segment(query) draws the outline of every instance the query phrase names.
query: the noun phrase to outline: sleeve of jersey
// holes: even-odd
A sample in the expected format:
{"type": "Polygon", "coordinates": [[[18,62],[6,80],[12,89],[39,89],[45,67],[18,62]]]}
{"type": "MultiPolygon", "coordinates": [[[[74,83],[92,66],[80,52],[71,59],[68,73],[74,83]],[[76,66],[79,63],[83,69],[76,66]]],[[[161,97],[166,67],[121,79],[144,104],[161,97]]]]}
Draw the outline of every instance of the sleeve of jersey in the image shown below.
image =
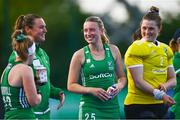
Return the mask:
{"type": "Polygon", "coordinates": [[[50,61],[49,57],[46,52],[42,49],[40,48],[43,53],[43,54],[48,62],[50,66],[50,61]]]}
{"type": "MultiPolygon", "coordinates": [[[[64,91],[62,89],[55,87],[50,83],[51,84],[50,87],[50,98],[57,99],[59,99],[59,95],[60,93],[64,93],[64,91]]],[[[44,55],[46,56],[46,60],[50,63],[49,58],[49,57],[44,50],[44,55]]],[[[50,64],[49,65],[50,68],[50,64]]]]}
{"type": "Polygon", "coordinates": [[[144,65],[143,64],[143,58],[147,55],[148,51],[146,49],[143,45],[144,44],[140,44],[136,42],[134,42],[128,49],[125,55],[125,63],[127,67],[140,66],[144,65]]]}
{"type": "Polygon", "coordinates": [[[59,95],[60,93],[64,93],[64,91],[62,89],[55,87],[51,84],[50,98],[57,99],[59,99],[59,95]]]}

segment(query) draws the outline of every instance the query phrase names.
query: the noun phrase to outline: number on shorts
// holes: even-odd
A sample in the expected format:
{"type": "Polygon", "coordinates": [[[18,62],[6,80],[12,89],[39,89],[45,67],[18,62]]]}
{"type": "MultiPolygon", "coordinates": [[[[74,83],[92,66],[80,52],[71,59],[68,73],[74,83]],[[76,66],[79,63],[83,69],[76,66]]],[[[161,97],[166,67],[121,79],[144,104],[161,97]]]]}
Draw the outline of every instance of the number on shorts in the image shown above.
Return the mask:
{"type": "Polygon", "coordinates": [[[90,120],[88,119],[92,120],[95,120],[95,113],[89,113],[91,114],[87,113],[85,115],[85,120],[90,120]]]}

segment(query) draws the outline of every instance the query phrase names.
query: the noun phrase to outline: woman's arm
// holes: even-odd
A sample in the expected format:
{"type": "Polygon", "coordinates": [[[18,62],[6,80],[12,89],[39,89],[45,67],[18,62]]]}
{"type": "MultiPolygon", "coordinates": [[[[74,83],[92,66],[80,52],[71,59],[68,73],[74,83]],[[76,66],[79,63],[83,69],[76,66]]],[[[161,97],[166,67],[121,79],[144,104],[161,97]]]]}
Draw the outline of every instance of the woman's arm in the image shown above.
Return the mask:
{"type": "Polygon", "coordinates": [[[27,66],[22,67],[21,71],[22,81],[23,87],[29,103],[31,106],[34,106],[40,103],[41,101],[41,95],[37,93],[36,87],[34,79],[33,71],[32,68],[26,65],[27,66]]]}
{"type": "Polygon", "coordinates": [[[116,86],[118,87],[119,91],[123,88],[124,88],[127,82],[127,81],[124,71],[123,67],[122,62],[121,54],[117,46],[113,45],[110,45],[111,50],[115,61],[115,70],[116,76],[118,80],[118,82],[116,86]]]}
{"type": "Polygon", "coordinates": [[[173,99],[174,98],[172,98],[163,91],[161,91],[158,89],[153,89],[151,85],[144,80],[143,79],[143,67],[132,67],[134,68],[129,68],[131,74],[133,79],[136,86],[137,87],[143,91],[153,95],[156,99],[161,100],[165,101],[163,102],[169,105],[170,106],[176,103],[175,102],[173,99]]]}
{"type": "Polygon", "coordinates": [[[167,82],[163,84],[160,85],[160,89],[164,90],[166,93],[167,90],[176,86],[176,75],[174,69],[173,65],[172,67],[171,65],[169,68],[168,66],[167,73],[167,82]]]}
{"type": "Polygon", "coordinates": [[[97,97],[103,101],[108,100],[109,98],[109,97],[106,91],[101,88],[85,87],[79,84],[78,81],[80,74],[82,65],[85,60],[84,56],[83,49],[80,50],[74,53],[73,57],[72,57],[69,69],[68,79],[67,88],[69,91],[81,94],[86,94],[88,93],[93,95],[97,97]]]}
{"type": "Polygon", "coordinates": [[[143,79],[143,66],[138,66],[136,67],[131,67],[127,68],[130,70],[130,73],[134,81],[136,87],[145,92],[151,94],[153,94],[153,90],[154,90],[152,86],[143,79]]]}
{"type": "Polygon", "coordinates": [[[82,51],[80,50],[76,52],[75,52],[71,60],[70,66],[69,69],[68,79],[67,88],[69,91],[81,94],[84,94],[89,93],[89,89],[85,87],[80,85],[78,82],[79,77],[80,75],[81,69],[83,58],[81,54],[82,54],[82,51]]]}
{"type": "Polygon", "coordinates": [[[110,48],[114,59],[115,65],[115,71],[117,79],[117,83],[115,85],[109,86],[109,89],[108,87],[107,91],[112,98],[118,94],[125,86],[127,82],[127,80],[124,72],[122,63],[121,54],[117,46],[113,45],[110,44],[110,48]]]}

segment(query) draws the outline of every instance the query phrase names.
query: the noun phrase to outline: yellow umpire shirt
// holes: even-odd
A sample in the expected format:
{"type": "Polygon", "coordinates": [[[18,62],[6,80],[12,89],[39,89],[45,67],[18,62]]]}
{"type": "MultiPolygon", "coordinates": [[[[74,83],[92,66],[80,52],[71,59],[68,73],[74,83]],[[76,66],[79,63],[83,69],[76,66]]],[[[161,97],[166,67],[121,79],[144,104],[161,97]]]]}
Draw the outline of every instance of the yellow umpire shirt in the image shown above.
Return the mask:
{"type": "Polygon", "coordinates": [[[158,44],[156,45],[152,42],[138,40],[134,42],[133,42],[131,46],[128,49],[125,55],[125,64],[127,69],[128,81],[128,93],[125,99],[124,105],[137,104],[150,104],[163,103],[163,101],[161,100],[157,100],[151,95],[144,92],[135,86],[134,81],[130,73],[129,68],[138,66],[142,66],[143,68],[143,79],[147,82],[154,88],[158,88],[159,86],[159,84],[164,83],[167,81],[167,71],[168,67],[172,67],[172,61],[173,53],[169,46],[163,43],[157,41],[158,44]]]}

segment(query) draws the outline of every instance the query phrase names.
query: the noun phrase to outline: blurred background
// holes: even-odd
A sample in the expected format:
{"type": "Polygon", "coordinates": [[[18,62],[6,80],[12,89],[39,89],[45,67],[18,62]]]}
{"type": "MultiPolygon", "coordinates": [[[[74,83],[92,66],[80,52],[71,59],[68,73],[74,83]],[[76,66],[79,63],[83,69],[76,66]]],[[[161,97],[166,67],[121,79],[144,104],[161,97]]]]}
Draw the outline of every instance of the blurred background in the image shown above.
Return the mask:
{"type": "MultiPolygon", "coordinates": [[[[105,27],[112,43],[118,46],[123,58],[128,47],[131,43],[131,35],[139,26],[140,21],[143,15],[148,11],[151,6],[159,7],[161,16],[163,20],[163,29],[158,39],[163,42],[168,43],[176,29],[180,27],[180,0],[50,0],[0,0],[0,57],[0,74],[3,70],[7,64],[9,55],[12,51],[11,46],[11,36],[13,28],[15,21],[19,15],[24,14],[32,13],[37,14],[43,17],[46,23],[48,32],[46,35],[46,41],[42,44],[42,48],[47,52],[50,58],[51,62],[51,81],[54,86],[59,87],[65,90],[66,95],[66,99],[65,104],[60,110],[56,110],[56,105],[58,101],[50,99],[50,105],[52,109],[52,118],[57,119],[69,118],[70,119],[76,119],[78,114],[78,108],[80,95],[75,94],[71,93],[66,90],[68,71],[71,58],[74,52],[79,49],[86,45],[86,43],[83,37],[82,28],[85,18],[91,15],[96,15],[102,18],[103,22],[104,20],[105,27]]],[[[125,96],[127,92],[127,87],[119,94],[122,117],[124,117],[123,108],[123,101],[125,96]]],[[[2,110],[1,110],[0,114],[2,114],[2,110]]],[[[2,107],[1,103],[0,107],[2,107]]]]}

